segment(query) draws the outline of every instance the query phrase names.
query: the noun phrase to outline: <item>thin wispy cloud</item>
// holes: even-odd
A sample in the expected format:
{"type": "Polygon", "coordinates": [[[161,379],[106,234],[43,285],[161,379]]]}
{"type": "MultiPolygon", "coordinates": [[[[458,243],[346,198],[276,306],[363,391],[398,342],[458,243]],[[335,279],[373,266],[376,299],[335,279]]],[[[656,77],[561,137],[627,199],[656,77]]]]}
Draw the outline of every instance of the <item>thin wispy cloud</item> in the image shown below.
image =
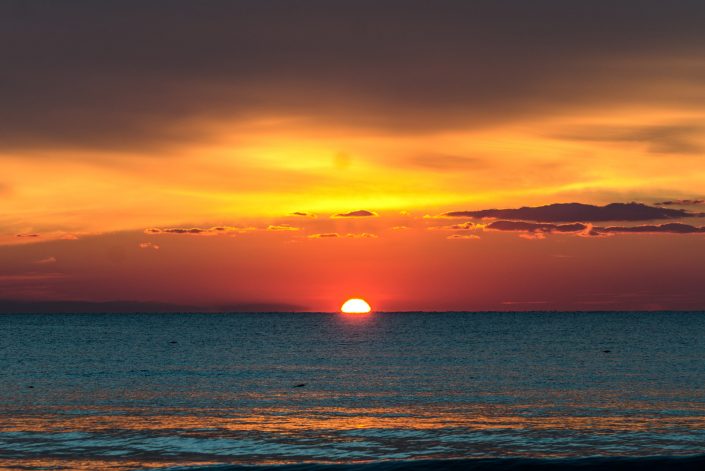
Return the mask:
{"type": "Polygon", "coordinates": [[[152,235],[159,234],[173,234],[196,235],[224,235],[241,234],[254,231],[257,229],[253,227],[225,226],[214,226],[212,227],[178,227],[156,228],[149,228],[144,230],[144,233],[152,235]]]}
{"type": "Polygon", "coordinates": [[[33,261],[32,263],[40,265],[52,264],[57,262],[57,261],[56,257],[52,256],[47,257],[43,258],[33,261]]]}
{"type": "Polygon", "coordinates": [[[289,231],[289,232],[293,231],[297,231],[301,230],[301,228],[293,226],[286,224],[280,224],[278,225],[269,225],[267,228],[268,231],[281,232],[289,231]]]}

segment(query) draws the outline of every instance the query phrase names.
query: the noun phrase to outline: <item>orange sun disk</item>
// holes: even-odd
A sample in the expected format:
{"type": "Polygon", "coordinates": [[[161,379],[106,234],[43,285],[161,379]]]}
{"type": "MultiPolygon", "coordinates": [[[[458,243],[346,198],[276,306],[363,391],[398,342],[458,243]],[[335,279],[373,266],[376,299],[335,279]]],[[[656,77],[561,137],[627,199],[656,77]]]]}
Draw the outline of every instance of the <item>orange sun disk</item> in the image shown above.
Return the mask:
{"type": "Polygon", "coordinates": [[[364,300],[360,298],[351,298],[346,301],[341,307],[341,312],[351,314],[357,314],[370,313],[371,309],[370,305],[364,300]]]}

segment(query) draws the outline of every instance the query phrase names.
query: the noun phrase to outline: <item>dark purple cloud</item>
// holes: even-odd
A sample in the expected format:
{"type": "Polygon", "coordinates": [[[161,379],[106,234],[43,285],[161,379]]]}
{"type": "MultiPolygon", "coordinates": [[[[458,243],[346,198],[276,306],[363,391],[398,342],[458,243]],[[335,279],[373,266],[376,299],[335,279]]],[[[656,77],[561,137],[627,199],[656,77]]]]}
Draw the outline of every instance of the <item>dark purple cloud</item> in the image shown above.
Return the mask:
{"type": "Polygon", "coordinates": [[[446,217],[490,218],[540,222],[593,222],[616,221],[640,221],[666,219],[676,219],[688,217],[698,217],[703,215],[699,213],[694,213],[681,209],[674,209],[649,206],[639,203],[612,203],[604,206],[576,203],[559,203],[536,207],[523,207],[515,209],[490,209],[471,211],[455,211],[442,214],[446,217]]]}
{"type": "Polygon", "coordinates": [[[377,214],[373,212],[365,210],[355,210],[357,211],[353,211],[345,213],[339,213],[334,215],[333,217],[335,218],[358,217],[370,217],[377,216],[377,214]]]}
{"type": "Polygon", "coordinates": [[[495,221],[488,225],[486,229],[502,231],[534,232],[551,233],[555,232],[562,233],[584,232],[588,227],[587,225],[579,223],[556,225],[558,224],[542,223],[537,223],[518,221],[510,221],[503,220],[499,221],[495,221]]]}
{"type": "Polygon", "coordinates": [[[598,236],[614,234],[642,233],[646,234],[655,233],[680,234],[688,234],[705,233],[705,226],[700,227],[679,223],[670,223],[658,225],[614,226],[599,227],[581,223],[563,224],[538,223],[519,221],[495,221],[485,227],[489,230],[515,232],[522,232],[540,234],[563,233],[571,233],[583,236],[598,236]]]}
{"type": "Polygon", "coordinates": [[[667,223],[669,224],[656,225],[622,226],[594,227],[591,232],[598,234],[625,233],[663,233],[682,234],[705,233],[705,227],[698,227],[686,224],[676,223],[667,223]]]}
{"type": "Polygon", "coordinates": [[[681,200],[672,200],[655,203],[656,206],[669,206],[673,205],[678,206],[688,206],[705,204],[705,200],[701,199],[683,199],[681,200]]]}

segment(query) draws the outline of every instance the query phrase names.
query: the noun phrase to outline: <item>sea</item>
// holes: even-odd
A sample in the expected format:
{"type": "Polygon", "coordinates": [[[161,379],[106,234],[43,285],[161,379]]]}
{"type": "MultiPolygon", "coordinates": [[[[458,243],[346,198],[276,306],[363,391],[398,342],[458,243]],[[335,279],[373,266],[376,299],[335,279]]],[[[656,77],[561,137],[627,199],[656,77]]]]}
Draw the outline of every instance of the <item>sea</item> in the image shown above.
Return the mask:
{"type": "Polygon", "coordinates": [[[393,312],[362,315],[314,313],[0,314],[0,470],[242,470],[279,469],[283,470],[572,469],[705,469],[705,312],[393,312]]]}

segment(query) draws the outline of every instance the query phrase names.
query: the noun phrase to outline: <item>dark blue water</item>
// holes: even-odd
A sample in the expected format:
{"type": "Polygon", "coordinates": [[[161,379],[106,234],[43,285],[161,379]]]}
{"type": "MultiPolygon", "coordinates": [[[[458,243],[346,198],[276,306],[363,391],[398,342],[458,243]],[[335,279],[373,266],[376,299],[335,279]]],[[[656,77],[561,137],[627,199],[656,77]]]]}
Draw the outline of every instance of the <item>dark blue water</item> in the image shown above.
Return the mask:
{"type": "Polygon", "coordinates": [[[451,459],[625,457],[698,455],[705,453],[705,313],[377,313],[366,317],[333,314],[154,314],[0,315],[0,468],[19,469],[130,469],[237,464],[413,462],[417,465],[451,459]]]}

